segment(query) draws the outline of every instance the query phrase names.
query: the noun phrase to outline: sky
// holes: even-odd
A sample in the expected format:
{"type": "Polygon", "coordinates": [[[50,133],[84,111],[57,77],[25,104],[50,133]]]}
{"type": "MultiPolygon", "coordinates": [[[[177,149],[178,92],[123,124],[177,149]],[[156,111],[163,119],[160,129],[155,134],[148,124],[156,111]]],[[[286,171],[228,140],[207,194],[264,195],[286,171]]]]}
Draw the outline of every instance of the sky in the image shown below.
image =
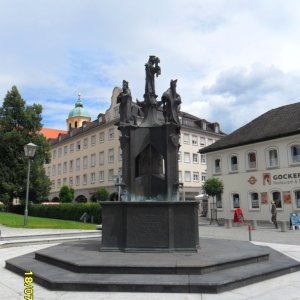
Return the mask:
{"type": "Polygon", "coordinates": [[[84,107],[88,110],[93,120],[109,107],[114,86],[122,87],[123,78],[128,81],[134,99],[143,100],[145,81],[144,65],[148,60],[149,55],[157,55],[160,59],[161,74],[156,80],[156,92],[160,97],[169,87],[170,79],[178,79],[177,90],[182,100],[182,110],[211,122],[218,122],[224,132],[229,133],[271,109],[300,101],[300,0],[125,0],[25,0],[0,0],[0,106],[8,90],[15,84],[28,105],[38,103],[43,105],[43,126],[49,128],[66,129],[66,118],[74,106],[79,89],[84,107]]]}

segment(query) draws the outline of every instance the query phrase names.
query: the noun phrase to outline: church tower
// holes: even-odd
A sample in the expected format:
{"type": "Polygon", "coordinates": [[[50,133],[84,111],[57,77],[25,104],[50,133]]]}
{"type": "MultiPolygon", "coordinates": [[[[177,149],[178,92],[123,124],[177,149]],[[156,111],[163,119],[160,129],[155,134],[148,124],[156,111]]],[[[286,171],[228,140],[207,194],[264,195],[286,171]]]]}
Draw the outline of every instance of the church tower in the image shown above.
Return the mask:
{"type": "Polygon", "coordinates": [[[78,92],[78,98],[75,104],[75,108],[71,110],[67,119],[66,118],[67,125],[67,129],[70,131],[72,129],[81,127],[83,122],[85,121],[90,122],[91,120],[91,118],[87,110],[84,108],[80,98],[80,92],[78,92]]]}

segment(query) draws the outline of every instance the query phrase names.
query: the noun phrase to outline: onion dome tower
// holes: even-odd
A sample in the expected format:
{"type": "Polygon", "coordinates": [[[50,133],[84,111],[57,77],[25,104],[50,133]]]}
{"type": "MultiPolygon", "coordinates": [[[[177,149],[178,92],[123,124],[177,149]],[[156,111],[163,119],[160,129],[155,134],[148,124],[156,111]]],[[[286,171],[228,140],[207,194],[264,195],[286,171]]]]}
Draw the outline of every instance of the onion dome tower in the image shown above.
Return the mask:
{"type": "Polygon", "coordinates": [[[88,112],[83,106],[80,96],[81,96],[79,91],[77,100],[75,104],[75,108],[73,108],[70,112],[68,117],[66,120],[67,123],[67,127],[69,131],[72,129],[81,127],[84,121],[89,122],[91,121],[91,118],[88,112]]]}

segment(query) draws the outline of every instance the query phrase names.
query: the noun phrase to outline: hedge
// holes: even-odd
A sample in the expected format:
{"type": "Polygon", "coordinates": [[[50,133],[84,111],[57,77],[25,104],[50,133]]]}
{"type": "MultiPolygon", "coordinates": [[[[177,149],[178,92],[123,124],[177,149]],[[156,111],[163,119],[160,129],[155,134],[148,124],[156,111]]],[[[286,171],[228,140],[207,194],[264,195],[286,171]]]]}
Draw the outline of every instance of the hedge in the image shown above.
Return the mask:
{"type": "MultiPolygon", "coordinates": [[[[96,203],[61,203],[63,204],[51,205],[44,205],[38,204],[30,205],[29,210],[29,215],[32,216],[59,219],[67,220],[80,221],[81,216],[86,212],[90,216],[94,216],[94,223],[101,224],[102,221],[101,216],[101,208],[100,204],[96,203]]],[[[92,220],[88,220],[89,223],[92,220]]]]}

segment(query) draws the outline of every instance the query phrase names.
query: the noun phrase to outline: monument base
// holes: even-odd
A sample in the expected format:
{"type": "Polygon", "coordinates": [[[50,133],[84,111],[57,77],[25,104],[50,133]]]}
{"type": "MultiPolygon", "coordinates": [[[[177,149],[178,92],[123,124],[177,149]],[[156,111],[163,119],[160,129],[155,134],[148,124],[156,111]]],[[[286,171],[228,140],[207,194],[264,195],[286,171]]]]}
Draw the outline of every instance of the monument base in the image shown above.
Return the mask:
{"type": "Polygon", "coordinates": [[[41,285],[51,290],[80,291],[136,292],[169,293],[219,293],[300,270],[300,263],[267,247],[257,246],[249,242],[211,239],[200,238],[201,249],[197,252],[188,253],[180,252],[153,253],[148,252],[132,253],[116,251],[112,252],[99,251],[100,240],[89,240],[65,243],[10,259],[6,261],[6,268],[18,274],[24,278],[24,274],[30,270],[34,275],[34,283],[41,285]]]}
{"type": "Polygon", "coordinates": [[[102,210],[102,242],[101,251],[123,251],[127,252],[134,251],[166,252],[171,251],[188,251],[197,252],[199,245],[198,220],[198,202],[194,201],[188,202],[101,202],[102,210]]]}

